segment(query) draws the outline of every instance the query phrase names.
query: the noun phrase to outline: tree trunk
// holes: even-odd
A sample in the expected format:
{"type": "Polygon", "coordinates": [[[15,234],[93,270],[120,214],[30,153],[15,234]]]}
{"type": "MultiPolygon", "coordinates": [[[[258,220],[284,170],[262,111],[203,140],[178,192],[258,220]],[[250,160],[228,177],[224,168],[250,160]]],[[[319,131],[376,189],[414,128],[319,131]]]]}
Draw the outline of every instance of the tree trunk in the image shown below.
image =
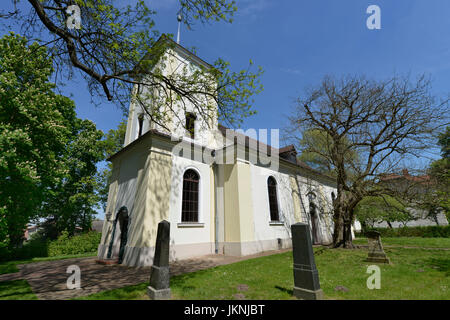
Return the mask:
{"type": "Polygon", "coordinates": [[[334,223],[333,242],[333,247],[339,247],[344,237],[343,233],[344,231],[344,223],[343,219],[341,215],[335,213],[334,219],[334,223]]]}

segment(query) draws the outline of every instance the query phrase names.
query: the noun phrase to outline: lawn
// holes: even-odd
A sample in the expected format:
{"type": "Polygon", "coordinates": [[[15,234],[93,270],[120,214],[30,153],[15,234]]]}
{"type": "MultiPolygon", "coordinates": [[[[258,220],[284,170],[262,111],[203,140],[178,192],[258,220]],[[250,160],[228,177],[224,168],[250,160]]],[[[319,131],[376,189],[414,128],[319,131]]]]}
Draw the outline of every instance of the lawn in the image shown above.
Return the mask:
{"type": "MultiPolygon", "coordinates": [[[[369,263],[363,261],[367,256],[367,249],[329,249],[315,248],[316,254],[316,262],[319,272],[321,286],[327,299],[450,299],[450,251],[403,248],[389,248],[385,250],[392,263],[391,265],[380,265],[381,273],[381,289],[369,290],[366,285],[367,278],[371,275],[366,273],[369,263]],[[348,291],[335,291],[336,286],[343,286],[348,291]]],[[[205,299],[209,300],[236,299],[252,299],[256,300],[271,299],[292,299],[293,278],[292,265],[292,252],[279,254],[257,258],[193,273],[176,276],[171,278],[171,287],[173,299],[205,299]]],[[[113,300],[148,299],[146,294],[147,282],[137,285],[98,293],[79,299],[102,300],[113,300]]],[[[427,247],[429,243],[421,244],[427,247]]]]}
{"type": "MultiPolygon", "coordinates": [[[[433,238],[411,237],[394,237],[388,238],[382,238],[382,245],[408,246],[417,247],[432,248],[450,248],[450,238],[433,238]]],[[[367,245],[367,238],[356,238],[353,242],[360,245],[367,245]]]]}
{"type": "Polygon", "coordinates": [[[19,270],[16,265],[23,264],[45,261],[64,260],[62,259],[79,258],[85,257],[96,256],[98,252],[90,252],[92,253],[88,253],[73,255],[56,256],[48,257],[44,257],[34,258],[23,260],[16,260],[12,261],[0,262],[0,274],[14,273],[19,271],[19,270]]]}
{"type": "Polygon", "coordinates": [[[26,280],[16,280],[10,281],[0,282],[0,300],[37,300],[36,294],[33,294],[30,286],[26,280]]]}

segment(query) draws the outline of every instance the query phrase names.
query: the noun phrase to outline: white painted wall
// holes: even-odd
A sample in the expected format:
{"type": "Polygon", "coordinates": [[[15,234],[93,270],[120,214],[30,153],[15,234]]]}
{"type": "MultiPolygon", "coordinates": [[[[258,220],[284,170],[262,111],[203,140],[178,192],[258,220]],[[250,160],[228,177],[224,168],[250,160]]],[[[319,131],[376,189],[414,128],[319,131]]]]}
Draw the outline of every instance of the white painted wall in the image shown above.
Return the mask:
{"type": "Polygon", "coordinates": [[[211,223],[211,213],[214,205],[211,200],[211,173],[209,165],[191,160],[183,157],[173,156],[173,162],[170,201],[171,242],[172,245],[179,245],[201,243],[211,243],[211,228],[215,228],[211,223]],[[189,169],[194,169],[200,175],[199,194],[199,222],[204,226],[188,227],[182,227],[178,225],[181,221],[182,199],[183,176],[184,172],[189,169]]]}
{"type": "Polygon", "coordinates": [[[290,225],[295,223],[294,206],[290,184],[289,176],[285,174],[251,164],[252,194],[254,212],[255,236],[256,241],[283,239],[291,238],[290,225]],[[277,194],[280,219],[283,225],[270,225],[270,212],[267,182],[269,176],[273,176],[277,182],[277,194]]]}

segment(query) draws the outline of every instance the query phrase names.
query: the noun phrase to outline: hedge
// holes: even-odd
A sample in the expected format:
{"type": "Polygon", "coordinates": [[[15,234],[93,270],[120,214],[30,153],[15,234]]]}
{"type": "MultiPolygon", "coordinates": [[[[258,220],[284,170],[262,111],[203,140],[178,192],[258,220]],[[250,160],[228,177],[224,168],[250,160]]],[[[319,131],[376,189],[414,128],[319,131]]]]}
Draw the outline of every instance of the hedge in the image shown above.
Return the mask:
{"type": "Polygon", "coordinates": [[[69,237],[67,232],[63,232],[61,236],[56,240],[49,243],[48,248],[48,256],[52,256],[71,255],[94,252],[97,251],[101,238],[101,233],[100,233],[94,231],[77,236],[69,237]]]}
{"type": "Polygon", "coordinates": [[[423,226],[411,227],[389,228],[372,228],[369,230],[375,230],[381,233],[381,237],[413,237],[436,238],[450,238],[450,225],[445,226],[423,226]]]}
{"type": "Polygon", "coordinates": [[[0,261],[18,260],[29,259],[37,257],[47,257],[67,255],[72,255],[95,252],[98,248],[101,238],[101,233],[93,231],[87,233],[71,237],[69,237],[67,232],[63,232],[61,236],[57,240],[49,241],[38,239],[31,240],[27,242],[20,248],[9,250],[5,247],[0,247],[0,261]]]}

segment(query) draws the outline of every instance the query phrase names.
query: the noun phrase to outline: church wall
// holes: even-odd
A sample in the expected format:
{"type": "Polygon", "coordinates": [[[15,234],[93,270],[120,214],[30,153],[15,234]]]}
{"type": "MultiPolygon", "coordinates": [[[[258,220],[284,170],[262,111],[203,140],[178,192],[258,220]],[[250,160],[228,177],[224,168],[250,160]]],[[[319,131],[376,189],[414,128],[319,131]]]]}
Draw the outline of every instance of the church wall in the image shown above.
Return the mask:
{"type": "MultiPolygon", "coordinates": [[[[113,219],[113,212],[115,212],[115,208],[116,200],[118,189],[118,183],[120,166],[116,163],[112,170],[111,179],[108,195],[107,204],[105,212],[110,215],[110,220],[113,219]]],[[[111,235],[111,230],[110,226],[111,222],[105,217],[105,219],[102,230],[102,239],[101,237],[100,245],[105,243],[109,243],[111,235]]]]}
{"type": "Polygon", "coordinates": [[[286,248],[291,246],[291,239],[290,225],[296,222],[296,212],[294,199],[292,193],[290,173],[275,171],[270,169],[252,165],[252,178],[253,182],[252,197],[257,200],[254,204],[255,237],[253,247],[255,251],[275,250],[281,248],[286,248]],[[271,222],[267,181],[270,176],[274,177],[277,183],[277,193],[278,207],[280,222],[276,223],[271,222]]]}
{"type": "Polygon", "coordinates": [[[323,184],[307,176],[299,175],[297,177],[300,188],[302,211],[302,222],[307,223],[311,226],[311,219],[309,214],[310,208],[307,194],[312,191],[317,197],[315,201],[318,206],[318,224],[321,243],[327,244],[332,242],[333,225],[332,216],[332,207],[331,192],[336,193],[336,189],[331,186],[323,184]]]}
{"type": "MultiPolygon", "coordinates": [[[[112,160],[113,166],[113,179],[110,186],[110,190],[108,198],[108,205],[107,212],[111,212],[111,217],[109,221],[105,219],[105,223],[107,231],[99,249],[99,256],[106,257],[107,252],[107,248],[110,244],[113,225],[118,209],[123,206],[126,206],[132,219],[135,212],[139,211],[139,206],[135,208],[136,191],[141,189],[142,181],[138,177],[142,171],[148,155],[147,147],[143,144],[134,147],[128,152],[112,160]]],[[[120,232],[118,226],[116,228],[113,253],[116,254],[118,250],[120,232]]]]}
{"type": "Polygon", "coordinates": [[[224,237],[223,250],[224,254],[236,256],[247,255],[253,253],[252,245],[254,240],[254,233],[255,235],[253,216],[253,200],[251,190],[253,184],[251,175],[250,164],[238,161],[234,164],[229,164],[223,165],[224,169],[224,232],[224,237]]]}
{"type": "MultiPolygon", "coordinates": [[[[158,223],[163,220],[169,220],[169,209],[171,182],[172,154],[156,139],[149,138],[113,160],[113,168],[119,168],[118,180],[111,183],[113,187],[117,182],[117,196],[110,192],[109,196],[112,202],[115,196],[114,207],[115,211],[124,206],[128,207],[129,215],[128,239],[125,251],[123,264],[133,266],[152,265],[158,223]]],[[[111,220],[105,222],[108,236],[104,240],[99,247],[99,258],[106,258],[114,219],[117,212],[113,213],[111,220]]],[[[120,229],[117,225],[115,235],[113,257],[117,257],[120,240],[120,229]]]]}
{"type": "Polygon", "coordinates": [[[212,178],[212,172],[210,166],[201,162],[191,160],[187,158],[177,156],[173,156],[172,163],[171,188],[170,195],[170,213],[169,217],[171,224],[171,253],[172,259],[178,259],[214,253],[214,239],[210,238],[213,231],[214,203],[210,193],[213,191],[212,178]],[[182,195],[183,179],[184,172],[189,169],[196,170],[200,177],[199,190],[199,223],[182,223],[181,220],[182,195]]]}

